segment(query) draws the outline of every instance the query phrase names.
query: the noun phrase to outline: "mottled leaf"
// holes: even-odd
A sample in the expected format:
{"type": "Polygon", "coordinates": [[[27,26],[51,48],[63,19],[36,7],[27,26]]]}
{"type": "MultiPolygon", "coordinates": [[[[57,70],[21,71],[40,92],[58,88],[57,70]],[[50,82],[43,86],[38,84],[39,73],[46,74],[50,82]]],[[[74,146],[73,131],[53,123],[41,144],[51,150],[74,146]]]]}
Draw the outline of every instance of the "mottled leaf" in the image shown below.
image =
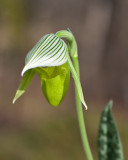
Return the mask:
{"type": "Polygon", "coordinates": [[[98,138],[98,148],[99,160],[124,160],[123,152],[122,150],[122,146],[119,134],[114,120],[112,114],[111,109],[113,104],[112,101],[110,101],[105,108],[102,113],[101,116],[99,131],[98,138]]]}

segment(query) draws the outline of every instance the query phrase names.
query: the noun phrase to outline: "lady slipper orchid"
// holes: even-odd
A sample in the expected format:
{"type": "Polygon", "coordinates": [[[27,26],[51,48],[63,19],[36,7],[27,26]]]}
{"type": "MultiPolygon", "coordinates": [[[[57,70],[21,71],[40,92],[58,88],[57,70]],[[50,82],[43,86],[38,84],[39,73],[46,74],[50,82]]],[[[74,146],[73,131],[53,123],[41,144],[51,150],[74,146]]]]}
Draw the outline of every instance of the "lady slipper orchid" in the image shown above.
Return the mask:
{"type": "MultiPolygon", "coordinates": [[[[23,94],[29,85],[35,73],[39,75],[41,82],[42,91],[43,91],[45,97],[51,105],[56,106],[58,106],[63,99],[66,94],[67,93],[70,79],[70,71],[71,71],[73,79],[74,79],[75,85],[77,89],[79,97],[81,101],[84,105],[87,110],[87,106],[84,100],[81,84],[79,79],[79,75],[77,73],[71,60],[72,56],[76,57],[76,52],[77,46],[75,49],[72,39],[72,37],[68,37],[69,42],[68,46],[60,37],[61,37],[58,32],[55,34],[48,34],[40,39],[34,47],[30,50],[25,59],[25,66],[23,69],[21,74],[23,77],[15,96],[13,100],[13,103],[23,94]],[[69,54],[70,52],[71,56],[69,54]]],[[[69,33],[70,36],[72,34],[68,31],[65,32],[69,33]]]]}

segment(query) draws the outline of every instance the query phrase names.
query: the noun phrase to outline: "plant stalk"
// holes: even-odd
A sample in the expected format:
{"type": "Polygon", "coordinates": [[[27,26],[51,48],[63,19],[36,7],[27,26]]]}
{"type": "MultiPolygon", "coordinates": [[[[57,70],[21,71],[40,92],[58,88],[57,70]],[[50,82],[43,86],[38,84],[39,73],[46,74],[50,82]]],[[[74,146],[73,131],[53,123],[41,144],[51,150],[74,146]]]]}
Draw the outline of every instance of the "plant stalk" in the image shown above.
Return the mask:
{"type": "MultiPolygon", "coordinates": [[[[78,92],[76,87],[75,86],[76,98],[76,106],[78,119],[79,125],[81,136],[82,141],[84,150],[86,154],[88,160],[93,160],[93,158],[90,147],[87,136],[86,129],[84,121],[83,110],[82,111],[82,106],[79,96],[78,92]]],[[[78,59],[77,57],[73,58],[72,56],[73,63],[74,65],[74,67],[79,77],[80,72],[79,74],[79,66],[78,59]]]]}

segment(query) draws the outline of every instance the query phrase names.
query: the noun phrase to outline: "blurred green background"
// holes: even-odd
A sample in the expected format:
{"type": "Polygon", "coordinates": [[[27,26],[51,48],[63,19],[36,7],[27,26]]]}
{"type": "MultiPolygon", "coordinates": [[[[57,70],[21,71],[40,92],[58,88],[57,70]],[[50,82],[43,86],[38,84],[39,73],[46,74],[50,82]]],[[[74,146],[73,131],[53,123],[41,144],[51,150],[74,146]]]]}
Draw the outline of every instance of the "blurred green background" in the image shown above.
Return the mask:
{"type": "Polygon", "coordinates": [[[114,100],[114,105],[113,110],[121,137],[126,160],[128,156],[128,128],[127,124],[128,118],[127,114],[128,112],[128,19],[128,1],[112,0],[57,0],[0,0],[0,160],[43,160],[77,160],[79,159],[84,160],[85,157],[81,142],[75,106],[74,89],[74,84],[72,78],[67,96],[59,107],[55,108],[49,105],[42,94],[40,84],[39,78],[35,76],[30,86],[25,94],[13,105],[12,102],[15,92],[20,82],[21,78],[20,74],[24,65],[24,59],[27,53],[43,35],[50,33],[55,33],[60,30],[70,28],[75,36],[78,44],[81,75],[81,80],[85,98],[89,108],[88,111],[84,111],[85,120],[89,139],[92,150],[96,160],[97,160],[97,141],[98,125],[100,118],[100,114],[103,108],[110,98],[114,100]]]}

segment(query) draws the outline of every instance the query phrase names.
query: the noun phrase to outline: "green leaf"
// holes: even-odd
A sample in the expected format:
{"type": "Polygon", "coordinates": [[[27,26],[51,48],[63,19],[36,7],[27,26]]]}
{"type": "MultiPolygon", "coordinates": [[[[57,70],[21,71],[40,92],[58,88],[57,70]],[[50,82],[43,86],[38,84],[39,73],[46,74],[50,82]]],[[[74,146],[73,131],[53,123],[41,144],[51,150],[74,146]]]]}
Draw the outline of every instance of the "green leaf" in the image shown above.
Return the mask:
{"type": "Polygon", "coordinates": [[[42,91],[45,97],[49,103],[53,106],[58,106],[61,102],[65,96],[68,90],[69,86],[70,77],[70,73],[69,68],[67,63],[64,64],[60,66],[50,67],[44,68],[38,67],[40,68],[35,68],[35,69],[38,74],[40,78],[41,82],[42,91]]]}
{"type": "Polygon", "coordinates": [[[23,77],[17,91],[16,92],[15,96],[13,100],[13,105],[17,99],[23,94],[29,85],[35,73],[36,72],[32,69],[31,69],[27,71],[26,72],[23,77]]]}
{"type": "Polygon", "coordinates": [[[98,148],[99,160],[124,160],[123,152],[122,147],[122,146],[119,134],[114,120],[112,114],[111,109],[113,104],[111,100],[106,106],[101,115],[100,125],[99,129],[98,140],[98,148]]]}
{"type": "Polygon", "coordinates": [[[72,76],[74,80],[78,93],[81,101],[87,110],[87,106],[85,102],[82,89],[81,84],[79,78],[79,77],[76,72],[71,60],[69,56],[68,57],[68,63],[70,68],[71,74],[72,72],[72,76]]]}

